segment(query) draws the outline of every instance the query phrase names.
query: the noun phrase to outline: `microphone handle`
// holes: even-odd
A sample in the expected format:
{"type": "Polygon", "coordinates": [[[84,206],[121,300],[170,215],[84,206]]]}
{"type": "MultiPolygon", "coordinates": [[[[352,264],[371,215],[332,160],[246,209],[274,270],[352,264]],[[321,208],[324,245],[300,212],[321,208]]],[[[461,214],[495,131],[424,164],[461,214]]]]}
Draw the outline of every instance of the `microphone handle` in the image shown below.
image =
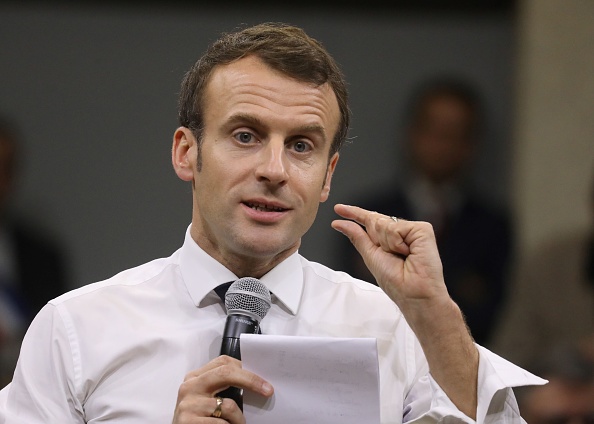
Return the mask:
{"type": "Polygon", "coordinates": [[[220,355],[227,355],[236,359],[241,360],[240,341],[239,337],[226,337],[224,336],[222,340],[221,347],[220,355]]]}
{"type": "Polygon", "coordinates": [[[243,411],[243,389],[235,387],[230,387],[216,394],[217,397],[233,399],[241,411],[243,411]]]}
{"type": "MultiPolygon", "coordinates": [[[[220,354],[230,356],[241,361],[240,342],[240,334],[245,333],[255,334],[259,333],[259,323],[252,318],[244,315],[234,314],[230,314],[227,318],[223,335],[220,354]]],[[[216,394],[219,397],[233,399],[243,412],[243,390],[236,387],[230,387],[216,394]]]]}
{"type": "MultiPolygon", "coordinates": [[[[240,347],[240,342],[239,337],[224,337],[222,340],[221,351],[221,355],[224,354],[235,358],[241,360],[240,347]]],[[[243,410],[243,395],[242,397],[243,390],[239,388],[235,387],[229,387],[221,392],[217,393],[217,396],[223,398],[228,398],[234,400],[242,412],[243,410]]],[[[227,324],[225,330],[227,330],[227,324]]],[[[227,331],[224,332],[227,334],[227,331]]]]}

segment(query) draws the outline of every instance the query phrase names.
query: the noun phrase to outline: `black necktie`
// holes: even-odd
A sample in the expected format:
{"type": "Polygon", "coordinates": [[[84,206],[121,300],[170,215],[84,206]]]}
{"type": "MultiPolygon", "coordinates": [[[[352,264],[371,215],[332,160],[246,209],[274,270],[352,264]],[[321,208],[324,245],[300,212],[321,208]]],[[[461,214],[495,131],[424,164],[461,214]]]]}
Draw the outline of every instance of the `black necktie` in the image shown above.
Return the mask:
{"type": "Polygon", "coordinates": [[[214,289],[215,292],[219,297],[224,304],[225,302],[225,296],[230,286],[233,282],[227,282],[229,283],[224,283],[218,286],[214,289]]]}

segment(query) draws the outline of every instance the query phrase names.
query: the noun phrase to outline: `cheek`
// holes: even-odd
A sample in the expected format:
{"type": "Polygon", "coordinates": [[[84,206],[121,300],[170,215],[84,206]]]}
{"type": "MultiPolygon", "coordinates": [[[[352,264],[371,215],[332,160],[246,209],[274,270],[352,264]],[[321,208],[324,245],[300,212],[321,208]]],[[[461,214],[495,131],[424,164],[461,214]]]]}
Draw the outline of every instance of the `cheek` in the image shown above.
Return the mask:
{"type": "Polygon", "coordinates": [[[232,177],[234,169],[237,169],[240,164],[236,164],[227,156],[220,154],[214,149],[204,149],[202,155],[202,168],[198,174],[198,178],[204,180],[205,189],[213,188],[218,187],[224,184],[226,180],[232,177]]]}
{"type": "Polygon", "coordinates": [[[306,191],[307,200],[312,208],[317,209],[319,202],[323,200],[325,188],[327,183],[326,178],[326,171],[322,172],[320,171],[313,173],[304,172],[300,181],[300,185],[304,191],[306,191]]]}

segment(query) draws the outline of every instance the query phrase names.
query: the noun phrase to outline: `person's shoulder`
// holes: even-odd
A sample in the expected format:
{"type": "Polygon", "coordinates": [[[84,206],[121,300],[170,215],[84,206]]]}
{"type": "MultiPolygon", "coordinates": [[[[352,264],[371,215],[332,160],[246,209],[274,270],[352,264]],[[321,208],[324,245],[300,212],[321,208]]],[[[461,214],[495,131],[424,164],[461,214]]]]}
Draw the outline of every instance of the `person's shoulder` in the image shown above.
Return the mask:
{"type": "Polygon", "coordinates": [[[316,284],[324,284],[329,287],[337,289],[348,289],[361,294],[361,296],[368,296],[389,299],[385,294],[378,286],[366,281],[358,279],[345,272],[335,270],[327,266],[317,262],[311,261],[301,256],[301,260],[305,275],[316,279],[316,284]]]}
{"type": "Polygon", "coordinates": [[[537,278],[528,278],[532,284],[539,285],[543,284],[543,280],[555,285],[557,291],[560,279],[564,280],[564,288],[567,283],[579,281],[578,285],[583,283],[582,278],[586,276],[586,264],[590,254],[594,254],[594,240],[594,236],[591,232],[581,229],[553,236],[540,242],[527,256],[523,265],[524,271],[531,275],[537,276],[537,278]],[[579,279],[571,276],[579,275],[579,279]]]}
{"type": "Polygon", "coordinates": [[[47,302],[55,306],[70,302],[79,301],[95,301],[105,296],[106,291],[111,292],[129,292],[135,288],[144,284],[148,286],[150,282],[154,280],[163,273],[175,266],[174,256],[171,257],[156,259],[138,266],[122,271],[115,275],[107,279],[82,286],[65,293],[47,302]]]}
{"type": "Polygon", "coordinates": [[[303,302],[301,313],[305,316],[312,314],[320,322],[332,322],[339,326],[344,325],[344,329],[336,333],[349,338],[354,334],[365,335],[370,337],[391,338],[397,328],[405,322],[404,317],[398,307],[385,293],[381,288],[368,282],[355,278],[344,272],[334,270],[324,265],[301,258],[305,283],[305,297],[307,301],[303,302]],[[353,333],[349,330],[361,329],[362,318],[365,323],[364,333],[353,333]]]}

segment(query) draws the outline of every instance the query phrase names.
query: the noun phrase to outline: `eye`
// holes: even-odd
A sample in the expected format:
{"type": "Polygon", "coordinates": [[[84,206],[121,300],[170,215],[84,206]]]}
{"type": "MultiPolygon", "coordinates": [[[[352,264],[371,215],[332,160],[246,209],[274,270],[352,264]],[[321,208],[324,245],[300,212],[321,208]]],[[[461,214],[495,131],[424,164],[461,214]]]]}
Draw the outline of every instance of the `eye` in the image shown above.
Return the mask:
{"type": "Polygon", "coordinates": [[[301,153],[303,153],[311,149],[310,148],[310,147],[306,142],[302,141],[297,141],[293,144],[293,148],[296,152],[301,153]]]}
{"type": "Polygon", "coordinates": [[[247,144],[253,141],[254,137],[252,133],[246,132],[240,132],[236,134],[235,133],[234,137],[236,140],[243,144],[247,144]]]}

